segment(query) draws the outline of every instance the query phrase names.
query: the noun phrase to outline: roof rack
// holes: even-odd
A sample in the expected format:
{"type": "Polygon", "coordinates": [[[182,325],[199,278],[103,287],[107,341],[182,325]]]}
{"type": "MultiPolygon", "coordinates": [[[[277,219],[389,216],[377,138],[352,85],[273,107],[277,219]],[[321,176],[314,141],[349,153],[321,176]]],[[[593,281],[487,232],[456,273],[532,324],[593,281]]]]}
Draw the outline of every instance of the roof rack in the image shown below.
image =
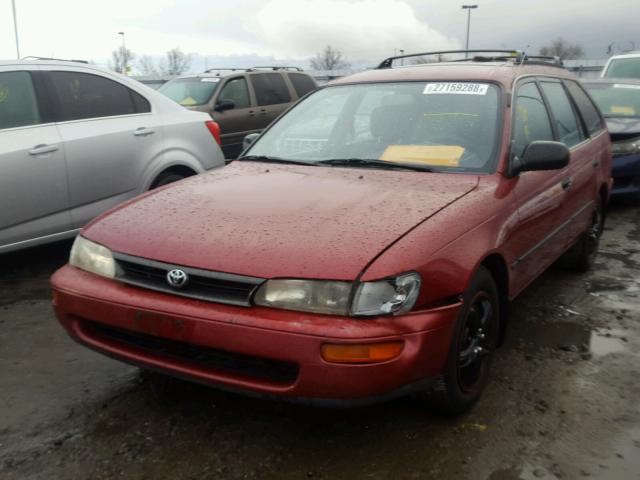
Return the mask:
{"type": "Polygon", "coordinates": [[[284,70],[298,71],[302,72],[304,70],[299,67],[291,66],[281,66],[276,65],[272,66],[257,66],[248,68],[244,67],[238,68],[239,67],[229,68],[209,68],[204,71],[204,73],[208,73],[228,71],[234,71],[251,72],[257,70],[271,70],[275,71],[284,70]]]}
{"type": "Polygon", "coordinates": [[[533,64],[542,64],[552,66],[563,67],[562,61],[559,57],[547,56],[529,56],[525,52],[517,50],[449,50],[447,51],[441,51],[417,53],[388,57],[378,65],[377,69],[385,69],[393,67],[393,61],[401,59],[430,56],[438,56],[437,62],[442,61],[440,56],[452,54],[464,54],[467,56],[463,59],[451,60],[453,62],[479,62],[502,61],[512,61],[516,65],[521,65],[525,63],[533,64]],[[485,55],[488,54],[495,54],[497,53],[503,55],[485,55]],[[475,54],[470,57],[469,54],[475,54]]]}
{"type": "Polygon", "coordinates": [[[75,59],[63,59],[46,57],[32,56],[27,56],[22,58],[22,60],[51,60],[55,61],[74,62],[79,63],[88,64],[89,62],[85,60],[75,59]]]}
{"type": "Polygon", "coordinates": [[[299,67],[291,66],[280,66],[276,65],[274,66],[256,66],[249,69],[247,70],[249,71],[253,70],[266,69],[275,70],[273,71],[282,70],[303,71],[303,69],[299,67]]]}

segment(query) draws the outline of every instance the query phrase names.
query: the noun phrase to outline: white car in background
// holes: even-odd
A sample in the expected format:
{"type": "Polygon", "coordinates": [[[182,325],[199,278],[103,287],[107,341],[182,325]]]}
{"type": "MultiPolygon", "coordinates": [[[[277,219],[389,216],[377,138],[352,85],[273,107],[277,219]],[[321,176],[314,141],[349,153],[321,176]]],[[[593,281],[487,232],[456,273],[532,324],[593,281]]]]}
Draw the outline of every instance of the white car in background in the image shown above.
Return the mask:
{"type": "Polygon", "coordinates": [[[1,61],[0,69],[0,253],[75,236],[81,227],[104,211],[147,190],[223,165],[224,158],[219,145],[219,128],[207,113],[188,111],[163,95],[132,79],[82,62],[43,60],[1,61]]]}
{"type": "Polygon", "coordinates": [[[636,51],[610,57],[607,62],[601,74],[601,78],[631,78],[640,79],[640,51],[636,51]]]}

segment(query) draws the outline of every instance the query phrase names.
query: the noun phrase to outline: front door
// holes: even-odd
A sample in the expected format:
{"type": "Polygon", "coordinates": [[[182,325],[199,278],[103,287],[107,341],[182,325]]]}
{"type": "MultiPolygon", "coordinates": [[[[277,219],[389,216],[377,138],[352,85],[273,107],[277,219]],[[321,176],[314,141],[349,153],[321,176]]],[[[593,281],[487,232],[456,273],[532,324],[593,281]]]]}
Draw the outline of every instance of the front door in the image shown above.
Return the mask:
{"type": "MultiPolygon", "coordinates": [[[[567,229],[565,225],[565,191],[563,187],[563,179],[569,175],[569,166],[562,170],[522,172],[519,176],[514,191],[518,204],[518,225],[513,238],[513,258],[509,259],[513,274],[514,287],[516,292],[523,288],[562,254],[566,247],[567,239],[567,229]]],[[[518,86],[516,96],[514,121],[512,131],[512,156],[522,157],[529,142],[540,140],[554,141],[553,128],[547,108],[535,81],[531,80],[518,86]]]]}

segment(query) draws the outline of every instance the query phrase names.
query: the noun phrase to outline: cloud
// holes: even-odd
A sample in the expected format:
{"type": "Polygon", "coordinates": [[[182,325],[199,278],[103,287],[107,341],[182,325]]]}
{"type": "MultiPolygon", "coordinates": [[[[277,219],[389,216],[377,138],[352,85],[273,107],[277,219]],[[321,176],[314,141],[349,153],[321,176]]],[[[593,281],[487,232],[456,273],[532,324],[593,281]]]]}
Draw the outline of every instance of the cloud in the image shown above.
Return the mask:
{"type": "Polygon", "coordinates": [[[397,0],[298,0],[270,0],[258,13],[254,21],[255,30],[265,43],[275,51],[292,56],[309,56],[321,51],[328,43],[341,50],[347,58],[354,58],[376,60],[392,54],[395,49],[403,49],[407,52],[436,50],[460,47],[459,41],[448,37],[417,19],[414,10],[406,2],[397,0]]]}

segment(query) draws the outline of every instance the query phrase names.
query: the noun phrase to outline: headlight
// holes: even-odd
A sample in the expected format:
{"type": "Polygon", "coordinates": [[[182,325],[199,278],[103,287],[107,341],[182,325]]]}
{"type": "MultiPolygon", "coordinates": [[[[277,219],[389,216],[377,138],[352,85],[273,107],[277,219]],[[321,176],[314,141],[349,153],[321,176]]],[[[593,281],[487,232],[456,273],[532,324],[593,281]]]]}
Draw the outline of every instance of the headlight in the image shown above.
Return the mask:
{"type": "Polygon", "coordinates": [[[618,155],[640,154],[640,136],[632,139],[623,141],[616,141],[612,143],[612,150],[613,154],[618,155]]]}
{"type": "Polygon", "coordinates": [[[380,281],[357,284],[353,304],[349,303],[354,284],[350,282],[308,280],[296,279],[270,280],[266,282],[259,288],[254,297],[254,304],[263,306],[316,313],[339,315],[370,316],[407,313],[412,308],[419,294],[421,281],[419,273],[408,273],[395,278],[380,281]]]}
{"type": "Polygon", "coordinates": [[[115,263],[110,250],[103,246],[88,240],[82,236],[78,235],[75,240],[70,255],[69,264],[78,268],[104,277],[113,278],[116,272],[115,263]]]}
{"type": "Polygon", "coordinates": [[[413,307],[419,295],[421,282],[421,278],[418,273],[414,272],[401,275],[395,278],[374,282],[367,282],[360,284],[356,292],[351,310],[352,315],[370,316],[390,314],[398,315],[410,311],[413,307]]]}
{"type": "Polygon", "coordinates": [[[285,279],[281,280],[269,280],[262,285],[254,296],[254,304],[262,306],[327,314],[344,315],[348,314],[348,306],[352,283],[348,282],[285,279]]]}

